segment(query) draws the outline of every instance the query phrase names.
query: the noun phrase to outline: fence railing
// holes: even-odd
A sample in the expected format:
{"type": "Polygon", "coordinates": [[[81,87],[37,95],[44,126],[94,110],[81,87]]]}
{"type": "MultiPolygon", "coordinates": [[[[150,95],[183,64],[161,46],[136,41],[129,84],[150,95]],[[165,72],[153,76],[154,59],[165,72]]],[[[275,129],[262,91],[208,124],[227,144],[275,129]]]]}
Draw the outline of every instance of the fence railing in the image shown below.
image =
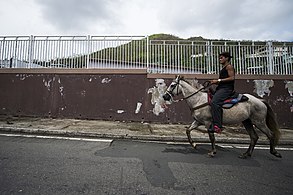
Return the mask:
{"type": "Polygon", "coordinates": [[[185,73],[214,74],[219,72],[220,68],[218,54],[224,51],[230,51],[233,57],[232,62],[236,70],[237,74],[262,74],[293,75],[293,42],[274,42],[270,41],[266,42],[240,41],[198,41],[176,40],[152,40],[147,36],[16,36],[0,37],[0,68],[97,68],[120,69],[146,69],[150,73],[185,73]]]}

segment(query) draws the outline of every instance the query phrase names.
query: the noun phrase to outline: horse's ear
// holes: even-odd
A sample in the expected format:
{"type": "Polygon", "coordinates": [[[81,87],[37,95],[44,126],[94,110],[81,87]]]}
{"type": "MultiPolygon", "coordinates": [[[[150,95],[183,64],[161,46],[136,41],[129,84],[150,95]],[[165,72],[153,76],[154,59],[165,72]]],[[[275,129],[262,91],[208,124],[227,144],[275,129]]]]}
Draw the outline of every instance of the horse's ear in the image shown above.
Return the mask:
{"type": "Polygon", "coordinates": [[[175,76],[176,81],[177,80],[181,80],[182,77],[180,75],[176,75],[178,76],[175,76]]]}

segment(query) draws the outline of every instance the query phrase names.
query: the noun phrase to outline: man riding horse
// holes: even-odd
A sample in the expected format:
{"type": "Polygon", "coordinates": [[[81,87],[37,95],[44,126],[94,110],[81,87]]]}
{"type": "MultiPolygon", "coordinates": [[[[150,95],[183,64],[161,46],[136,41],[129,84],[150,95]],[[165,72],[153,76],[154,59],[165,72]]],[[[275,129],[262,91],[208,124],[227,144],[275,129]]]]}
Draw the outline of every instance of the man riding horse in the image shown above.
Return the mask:
{"type": "Polygon", "coordinates": [[[219,79],[210,81],[213,84],[218,84],[216,91],[212,99],[211,104],[209,102],[209,94],[203,91],[206,87],[197,86],[193,86],[181,76],[177,76],[169,86],[163,96],[164,100],[178,102],[173,100],[173,96],[182,94],[183,98],[179,100],[186,100],[194,120],[193,122],[186,131],[189,143],[196,149],[196,144],[191,137],[191,131],[198,128],[200,125],[204,125],[208,130],[209,137],[212,145],[212,149],[208,154],[212,157],[216,154],[215,139],[214,132],[219,132],[222,127],[222,123],[228,125],[238,124],[242,123],[250,136],[250,143],[246,152],[239,156],[241,158],[245,158],[250,157],[259,138],[255,128],[259,130],[268,137],[270,145],[270,153],[277,157],[282,158],[281,154],[275,149],[280,137],[280,132],[277,120],[273,111],[269,104],[263,100],[257,98],[250,94],[238,94],[235,102],[234,96],[227,101],[226,99],[231,96],[232,92],[234,91],[235,73],[234,69],[230,62],[231,56],[229,52],[220,53],[220,62],[223,67],[220,73],[219,79]],[[222,106],[227,109],[222,110],[222,106]]]}
{"type": "Polygon", "coordinates": [[[212,123],[209,129],[209,131],[220,133],[222,128],[222,121],[223,113],[222,106],[224,102],[234,91],[235,76],[235,72],[234,68],[231,64],[230,61],[232,57],[229,52],[224,52],[219,55],[219,57],[220,63],[223,67],[219,75],[219,79],[215,80],[210,80],[211,84],[218,84],[218,85],[211,101],[212,119],[212,123]]]}

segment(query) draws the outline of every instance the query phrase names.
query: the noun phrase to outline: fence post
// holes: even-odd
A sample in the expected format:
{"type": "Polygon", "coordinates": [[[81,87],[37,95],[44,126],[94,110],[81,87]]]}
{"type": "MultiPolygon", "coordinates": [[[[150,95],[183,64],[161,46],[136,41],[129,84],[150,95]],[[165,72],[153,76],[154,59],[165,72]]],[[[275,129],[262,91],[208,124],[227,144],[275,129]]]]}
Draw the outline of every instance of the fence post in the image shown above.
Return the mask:
{"type": "MultiPolygon", "coordinates": [[[[284,59],[282,63],[283,64],[284,62],[285,66],[285,71],[286,72],[282,71],[282,74],[289,74],[288,71],[289,62],[288,61],[288,57],[291,55],[287,55],[290,53],[288,53],[289,51],[289,47],[290,46],[286,47],[286,43],[283,44],[282,54],[282,58],[284,59]]],[[[279,63],[280,65],[281,67],[281,63],[279,63]]]]}
{"type": "Polygon", "coordinates": [[[146,58],[146,64],[147,72],[151,71],[149,69],[149,37],[147,34],[146,39],[146,56],[147,60],[146,58]]]}
{"type": "Polygon", "coordinates": [[[212,60],[213,56],[211,55],[213,55],[212,48],[213,50],[212,44],[213,46],[213,42],[211,41],[209,41],[209,49],[208,53],[209,51],[208,57],[209,55],[209,70],[210,74],[213,74],[213,66],[212,68],[213,65],[212,60]]]}
{"type": "Polygon", "coordinates": [[[180,62],[181,58],[180,60],[180,43],[181,42],[177,41],[177,63],[176,61],[177,65],[176,68],[177,66],[177,71],[181,72],[182,70],[182,64],[180,62]]]}
{"type": "Polygon", "coordinates": [[[161,67],[165,73],[166,71],[167,67],[166,69],[166,64],[168,64],[169,60],[168,62],[169,59],[165,57],[167,56],[166,53],[166,42],[164,39],[163,44],[163,54],[162,54],[164,59],[163,60],[163,65],[161,65],[161,67]]]}
{"type": "Polygon", "coordinates": [[[86,69],[88,69],[89,65],[89,61],[91,49],[90,50],[91,46],[91,37],[89,34],[87,37],[87,58],[86,65],[86,69]]]}
{"type": "Polygon", "coordinates": [[[33,45],[34,37],[35,36],[31,35],[29,41],[29,48],[28,52],[29,60],[28,58],[29,64],[30,69],[32,66],[33,51],[33,45]]]}
{"type": "Polygon", "coordinates": [[[241,46],[241,43],[242,42],[238,41],[238,64],[236,64],[235,68],[237,72],[237,66],[239,68],[238,70],[238,72],[240,68],[240,73],[241,75],[242,63],[241,46]]]}
{"type": "Polygon", "coordinates": [[[210,49],[211,45],[210,47],[210,41],[208,41],[206,42],[207,52],[207,56],[206,54],[207,60],[207,64],[208,68],[207,66],[207,72],[208,74],[211,73],[211,63],[210,59],[211,53],[210,51],[211,47],[210,49]]]}
{"type": "Polygon", "coordinates": [[[14,59],[14,68],[17,68],[18,64],[18,59],[17,61],[18,58],[17,53],[18,41],[18,37],[15,37],[15,43],[13,51],[13,54],[11,58],[10,59],[10,68],[12,68],[13,61],[14,59]]]}
{"type": "Polygon", "coordinates": [[[273,63],[274,65],[273,58],[273,54],[274,56],[273,52],[272,41],[268,41],[267,43],[268,47],[268,64],[269,62],[268,72],[269,74],[273,74],[273,63]]]}

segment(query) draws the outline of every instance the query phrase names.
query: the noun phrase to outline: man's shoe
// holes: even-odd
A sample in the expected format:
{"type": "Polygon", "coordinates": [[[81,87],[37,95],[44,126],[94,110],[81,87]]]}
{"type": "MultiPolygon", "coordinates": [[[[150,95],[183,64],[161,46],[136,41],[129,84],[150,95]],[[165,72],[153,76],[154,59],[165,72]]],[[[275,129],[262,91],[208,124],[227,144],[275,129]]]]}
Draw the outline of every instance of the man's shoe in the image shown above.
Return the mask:
{"type": "Polygon", "coordinates": [[[222,129],[216,125],[214,125],[214,131],[217,133],[221,133],[222,131],[222,129]]]}

